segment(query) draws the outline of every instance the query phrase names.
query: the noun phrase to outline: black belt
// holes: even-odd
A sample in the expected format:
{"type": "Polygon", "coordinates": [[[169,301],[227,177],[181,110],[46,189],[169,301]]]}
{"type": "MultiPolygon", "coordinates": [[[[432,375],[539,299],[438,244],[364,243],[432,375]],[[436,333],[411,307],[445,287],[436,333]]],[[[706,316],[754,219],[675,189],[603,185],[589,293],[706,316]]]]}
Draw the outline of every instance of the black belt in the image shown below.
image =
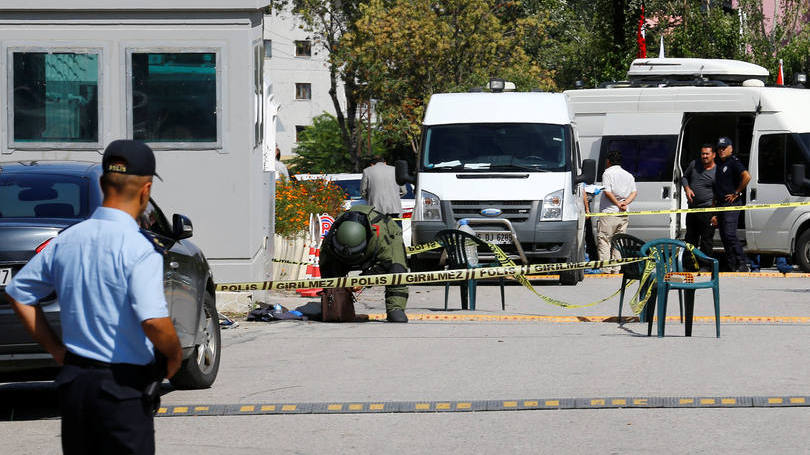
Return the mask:
{"type": "Polygon", "coordinates": [[[113,364],[77,355],[67,350],[64,360],[64,364],[76,366],[85,368],[106,369],[112,368],[113,364]]]}

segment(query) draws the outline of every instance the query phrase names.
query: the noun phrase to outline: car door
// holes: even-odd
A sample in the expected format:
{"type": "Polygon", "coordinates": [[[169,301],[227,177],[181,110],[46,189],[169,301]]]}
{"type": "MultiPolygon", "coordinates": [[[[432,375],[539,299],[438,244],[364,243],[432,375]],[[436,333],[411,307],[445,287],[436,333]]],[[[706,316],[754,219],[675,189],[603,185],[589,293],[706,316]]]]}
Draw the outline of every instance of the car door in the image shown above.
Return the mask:
{"type": "Polygon", "coordinates": [[[178,297],[178,289],[177,280],[179,264],[176,242],[172,237],[172,231],[170,225],[154,201],[150,200],[145,210],[137,219],[139,226],[153,234],[168,249],[163,258],[164,287],[170,316],[174,324],[183,346],[189,345],[186,341],[191,337],[192,345],[197,321],[189,322],[182,312],[183,305],[178,305],[178,301],[183,299],[178,297]]]}
{"type": "MultiPolygon", "coordinates": [[[[753,177],[747,188],[748,204],[762,204],[805,201],[810,194],[807,189],[791,183],[791,169],[794,164],[803,164],[806,170],[810,170],[810,162],[796,136],[790,132],[766,131],[755,138],[757,149],[752,155],[750,171],[753,177]]],[[[745,210],[746,224],[746,239],[748,247],[760,251],[789,251],[791,244],[791,231],[797,217],[808,210],[804,207],[791,207],[769,210],[745,210]]]]}

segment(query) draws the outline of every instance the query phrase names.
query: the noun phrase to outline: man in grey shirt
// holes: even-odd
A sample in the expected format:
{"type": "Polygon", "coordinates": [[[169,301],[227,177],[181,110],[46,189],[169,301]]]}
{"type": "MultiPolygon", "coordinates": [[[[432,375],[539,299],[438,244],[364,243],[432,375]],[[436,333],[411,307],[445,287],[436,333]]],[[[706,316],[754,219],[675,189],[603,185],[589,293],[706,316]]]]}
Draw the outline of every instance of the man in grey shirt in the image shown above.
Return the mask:
{"type": "Polygon", "coordinates": [[[397,185],[395,177],[395,168],[386,164],[382,158],[375,158],[372,165],[364,169],[361,181],[361,194],[364,199],[379,212],[386,214],[393,218],[398,218],[401,214],[401,196],[405,194],[406,190],[404,186],[397,185]]]}
{"type": "MultiPolygon", "coordinates": [[[[682,182],[689,204],[689,208],[708,207],[714,206],[714,183],[716,171],[715,158],[715,153],[711,144],[702,144],[699,158],[691,162],[684,172],[682,182]]],[[[687,230],[685,238],[686,242],[696,246],[704,253],[711,256],[716,222],[713,218],[714,214],[710,212],[703,212],[699,213],[688,213],[686,217],[686,226],[687,230]]]]}

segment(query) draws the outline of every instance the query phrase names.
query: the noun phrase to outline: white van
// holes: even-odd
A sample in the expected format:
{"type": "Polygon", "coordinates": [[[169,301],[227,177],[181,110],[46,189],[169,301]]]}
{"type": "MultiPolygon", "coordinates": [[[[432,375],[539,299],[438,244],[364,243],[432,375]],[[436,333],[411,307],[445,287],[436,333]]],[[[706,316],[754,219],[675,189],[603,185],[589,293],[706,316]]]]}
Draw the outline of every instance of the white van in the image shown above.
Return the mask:
{"type": "MultiPolygon", "coordinates": [[[[436,233],[444,229],[455,229],[459,220],[466,217],[478,236],[486,241],[499,244],[504,251],[520,261],[529,263],[578,261],[584,258],[584,212],[580,182],[593,181],[595,162],[581,163],[576,142],[576,134],[564,94],[536,93],[471,92],[432,95],[423,122],[423,135],[417,164],[415,205],[412,226],[413,244],[432,241],[436,233]]],[[[439,257],[437,252],[428,252],[412,258],[412,269],[432,268],[439,257]]],[[[561,274],[561,283],[572,285],[583,279],[582,271],[561,274]]],[[[489,252],[479,251],[483,259],[494,258],[489,252]]],[[[404,170],[400,162],[397,171],[404,170]]]]}
{"type": "MultiPolygon", "coordinates": [[[[805,180],[793,182],[792,171],[806,173],[810,166],[810,90],[797,87],[764,87],[769,71],[759,66],[743,62],[727,60],[659,58],[634,60],[628,74],[629,81],[607,84],[603,88],[566,91],[578,128],[583,157],[594,158],[599,163],[597,181],[601,180],[606,152],[615,148],[623,153],[622,167],[635,175],[639,194],[632,205],[632,211],[684,208],[688,205],[680,183],[682,171],[698,155],[701,144],[715,144],[720,136],[732,138],[735,153],[746,166],[752,177],[744,195],[746,204],[757,204],[804,201],[810,196],[810,188],[805,180]]],[[[739,236],[747,252],[769,255],[793,255],[803,270],[810,271],[810,207],[743,211],[739,236]]],[[[664,237],[681,239],[685,234],[685,215],[632,216],[628,232],[645,240],[664,237]]]]}

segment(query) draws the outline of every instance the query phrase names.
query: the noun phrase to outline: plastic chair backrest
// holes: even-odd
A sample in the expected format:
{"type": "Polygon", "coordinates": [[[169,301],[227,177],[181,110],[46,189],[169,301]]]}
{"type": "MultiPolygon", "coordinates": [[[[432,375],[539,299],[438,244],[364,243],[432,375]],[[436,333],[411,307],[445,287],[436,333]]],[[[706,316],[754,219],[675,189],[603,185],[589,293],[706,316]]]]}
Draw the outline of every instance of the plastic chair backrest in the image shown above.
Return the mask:
{"type": "Polygon", "coordinates": [[[663,276],[667,273],[674,272],[682,272],[683,270],[681,258],[682,254],[691,254],[688,249],[685,243],[679,240],[669,239],[657,239],[644,244],[641,249],[641,255],[646,256],[652,253],[656,256],[656,268],[658,276],[663,276]]]}
{"type": "Polygon", "coordinates": [[[441,243],[447,253],[448,261],[448,265],[452,268],[470,268],[465,247],[466,241],[472,241],[478,246],[482,246],[486,247],[486,243],[477,237],[462,231],[451,229],[439,231],[433,239],[441,243]]]}
{"type": "MultiPolygon", "coordinates": [[[[611,241],[611,248],[618,251],[622,258],[629,258],[642,256],[641,249],[645,242],[638,238],[628,234],[619,233],[614,235],[611,241]]],[[[639,279],[643,276],[644,262],[621,265],[621,270],[626,278],[639,279]]]]}

